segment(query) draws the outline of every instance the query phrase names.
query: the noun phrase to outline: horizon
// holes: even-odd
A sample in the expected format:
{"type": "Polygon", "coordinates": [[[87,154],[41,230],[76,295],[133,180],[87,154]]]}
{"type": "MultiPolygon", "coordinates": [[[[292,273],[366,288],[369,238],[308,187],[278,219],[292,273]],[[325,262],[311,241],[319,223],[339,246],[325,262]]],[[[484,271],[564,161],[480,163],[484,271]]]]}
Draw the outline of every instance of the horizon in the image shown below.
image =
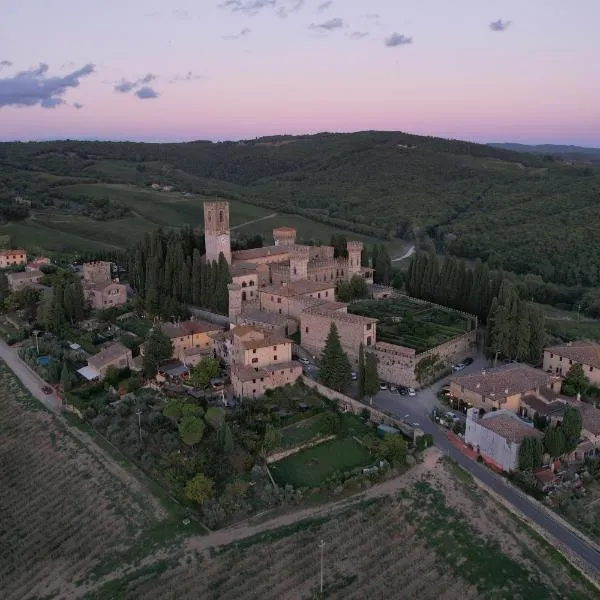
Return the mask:
{"type": "Polygon", "coordinates": [[[10,53],[0,55],[0,141],[48,141],[65,140],[169,143],[202,140],[215,142],[248,140],[275,135],[312,135],[325,132],[395,131],[482,143],[556,144],[600,148],[600,79],[588,76],[595,71],[595,25],[600,17],[600,5],[590,0],[582,0],[574,12],[560,0],[505,1],[500,8],[491,0],[464,0],[457,8],[438,0],[424,0],[416,6],[399,6],[392,0],[371,0],[368,5],[358,0],[212,0],[200,10],[192,0],[181,0],[172,5],[162,0],[131,0],[126,6],[113,0],[101,6],[83,6],[73,0],[65,0],[60,15],[43,0],[31,0],[28,7],[16,5],[4,11],[0,32],[10,53]],[[23,44],[25,30],[33,43],[23,44]]]}

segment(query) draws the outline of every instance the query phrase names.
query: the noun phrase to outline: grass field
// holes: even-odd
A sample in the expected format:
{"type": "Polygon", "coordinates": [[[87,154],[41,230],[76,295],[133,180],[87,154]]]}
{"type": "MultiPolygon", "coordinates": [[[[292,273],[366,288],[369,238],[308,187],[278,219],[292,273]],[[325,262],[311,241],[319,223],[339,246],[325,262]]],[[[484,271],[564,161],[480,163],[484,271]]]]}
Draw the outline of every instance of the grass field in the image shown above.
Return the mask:
{"type": "Polygon", "coordinates": [[[296,488],[309,487],[318,487],[324,480],[337,471],[348,470],[361,466],[365,466],[373,462],[373,458],[367,449],[350,437],[339,439],[335,439],[301,451],[271,465],[271,471],[274,478],[280,485],[290,484],[296,488]]]}
{"type": "Polygon", "coordinates": [[[581,339],[586,339],[600,342],[600,320],[589,318],[576,311],[562,310],[548,305],[540,304],[535,304],[543,311],[545,319],[545,325],[549,334],[567,341],[571,341],[581,339]]]}
{"type": "MultiPolygon", "coordinates": [[[[27,221],[0,226],[0,235],[7,234],[11,236],[12,244],[25,247],[30,250],[65,252],[125,249],[145,234],[159,226],[168,227],[178,227],[190,225],[196,228],[203,228],[203,201],[207,198],[197,195],[186,197],[177,192],[170,193],[160,192],[151,189],[121,184],[76,184],[62,188],[63,193],[74,197],[85,196],[92,199],[107,198],[119,205],[131,209],[132,216],[100,222],[84,216],[63,214],[55,209],[35,212],[27,221]]],[[[311,240],[328,243],[333,234],[345,234],[349,237],[371,244],[382,241],[349,232],[293,214],[275,213],[267,209],[243,202],[230,200],[230,221],[233,236],[262,234],[266,245],[272,244],[272,229],[284,225],[296,227],[299,241],[311,240]]],[[[391,255],[399,254],[405,246],[404,242],[397,240],[387,243],[391,255]]]]}
{"type": "Polygon", "coordinates": [[[419,466],[403,476],[403,487],[395,496],[369,497],[353,505],[341,505],[333,512],[315,512],[310,518],[273,529],[210,551],[203,540],[191,539],[170,557],[178,562],[176,568],[165,564],[164,556],[107,583],[91,598],[102,599],[111,598],[157,600],[223,599],[266,600],[306,600],[318,597],[319,575],[319,541],[325,542],[323,554],[324,598],[335,600],[357,600],[387,598],[464,600],[514,599],[541,600],[587,600],[597,597],[597,590],[585,581],[554,548],[469,482],[459,478],[455,469],[441,462],[419,466]]]}
{"type": "Polygon", "coordinates": [[[382,300],[366,300],[352,303],[349,308],[349,312],[379,319],[377,326],[377,339],[381,341],[414,349],[419,353],[441,344],[468,331],[469,327],[468,319],[454,311],[439,308],[431,304],[413,301],[407,298],[393,298],[382,300]]]}

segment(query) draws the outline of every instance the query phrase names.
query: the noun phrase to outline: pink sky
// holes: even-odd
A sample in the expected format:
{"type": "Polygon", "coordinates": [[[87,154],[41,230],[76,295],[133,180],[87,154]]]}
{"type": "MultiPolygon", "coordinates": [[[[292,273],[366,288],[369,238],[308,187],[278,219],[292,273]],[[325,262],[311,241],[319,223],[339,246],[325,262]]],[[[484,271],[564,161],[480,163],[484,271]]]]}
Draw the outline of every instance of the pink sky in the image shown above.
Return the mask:
{"type": "Polygon", "coordinates": [[[560,0],[462,0],[456,4],[441,0],[420,0],[412,5],[391,0],[337,0],[321,11],[317,0],[268,0],[260,11],[239,10],[261,0],[243,0],[222,8],[223,0],[169,2],[158,0],[107,0],[99,5],[63,0],[60,13],[43,0],[31,0],[4,10],[0,30],[4,55],[0,55],[0,139],[92,138],[149,140],[232,139],[286,133],[374,129],[397,130],[484,141],[550,142],[600,146],[600,77],[597,66],[598,47],[596,26],[600,19],[600,3],[595,0],[578,0],[577,9],[560,0]],[[56,108],[43,108],[33,98],[48,92],[55,78],[70,82],[51,98],[56,108]],[[49,67],[25,90],[22,74],[42,63],[49,67]],[[77,78],[76,87],[68,77],[87,64],[94,64],[94,72],[77,78]],[[385,42],[394,34],[412,42],[390,47],[385,42]],[[141,99],[134,95],[146,86],[158,97],[141,99]],[[115,85],[124,81],[136,84],[126,93],[115,91],[115,85]],[[147,74],[155,75],[146,84],[140,81],[147,74]],[[26,96],[29,106],[15,106],[26,96]]]}

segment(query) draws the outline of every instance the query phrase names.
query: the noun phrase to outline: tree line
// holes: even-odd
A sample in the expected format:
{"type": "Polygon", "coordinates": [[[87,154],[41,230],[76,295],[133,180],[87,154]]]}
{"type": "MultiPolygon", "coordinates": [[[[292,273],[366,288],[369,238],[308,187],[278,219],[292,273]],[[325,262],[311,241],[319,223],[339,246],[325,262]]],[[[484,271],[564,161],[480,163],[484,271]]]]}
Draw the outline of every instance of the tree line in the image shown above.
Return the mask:
{"type": "Polygon", "coordinates": [[[177,231],[165,231],[160,228],[150,234],[146,234],[143,239],[133,246],[130,252],[128,267],[130,284],[137,293],[140,307],[151,314],[167,318],[187,312],[186,306],[193,305],[223,314],[228,313],[228,291],[227,286],[231,281],[229,266],[222,253],[218,261],[206,262],[204,255],[204,240],[202,236],[197,236],[191,227],[185,227],[177,231]]]}

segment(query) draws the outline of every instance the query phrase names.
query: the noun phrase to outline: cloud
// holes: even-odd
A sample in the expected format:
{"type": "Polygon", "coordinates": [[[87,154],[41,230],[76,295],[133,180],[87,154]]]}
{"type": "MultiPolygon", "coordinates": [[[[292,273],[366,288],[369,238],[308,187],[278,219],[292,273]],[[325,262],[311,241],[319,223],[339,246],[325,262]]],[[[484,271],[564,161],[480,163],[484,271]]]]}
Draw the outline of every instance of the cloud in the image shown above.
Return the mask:
{"type": "Polygon", "coordinates": [[[510,21],[504,21],[501,19],[497,19],[499,20],[494,21],[489,24],[489,26],[492,31],[501,32],[506,31],[506,29],[510,26],[512,22],[510,21]]]}
{"type": "Polygon", "coordinates": [[[7,60],[1,60],[0,63],[0,69],[4,68],[5,67],[10,67],[14,64],[11,61],[7,60]]]}
{"type": "Polygon", "coordinates": [[[135,92],[135,95],[140,99],[151,99],[158,98],[159,94],[152,88],[147,86],[144,86],[135,92]]]}
{"type": "Polygon", "coordinates": [[[281,18],[286,18],[292,13],[296,12],[301,9],[304,4],[304,0],[278,0],[278,4],[277,15],[281,18]]]}
{"type": "Polygon", "coordinates": [[[189,71],[184,75],[177,75],[172,78],[168,83],[185,82],[195,80],[202,79],[205,77],[201,75],[196,75],[192,73],[194,72],[189,71]]]}
{"type": "Polygon", "coordinates": [[[128,93],[142,85],[147,84],[157,79],[157,76],[149,72],[146,76],[137,80],[133,81],[123,79],[118,83],[114,85],[114,91],[121,93],[128,93]]]}
{"type": "Polygon", "coordinates": [[[327,0],[323,2],[322,2],[318,5],[317,10],[318,12],[322,12],[326,10],[333,4],[333,0],[327,0]]]}
{"type": "Polygon", "coordinates": [[[78,87],[82,78],[95,72],[95,66],[91,63],[63,76],[47,76],[49,65],[42,63],[37,68],[19,72],[12,77],[0,78],[0,108],[8,106],[17,106],[21,107],[40,106],[44,108],[54,108],[64,103],[63,97],[70,88],[78,87]]]}
{"type": "Polygon", "coordinates": [[[342,28],[344,24],[341,18],[337,17],[326,21],[322,23],[316,24],[314,23],[309,26],[310,29],[319,29],[329,31],[331,31],[342,28]]]}
{"type": "Polygon", "coordinates": [[[219,5],[219,8],[228,9],[234,12],[241,12],[248,16],[253,16],[259,13],[263,9],[267,7],[275,7],[276,3],[276,0],[226,0],[219,5]]]}
{"type": "Polygon", "coordinates": [[[394,33],[389,36],[389,37],[385,39],[385,46],[390,47],[396,47],[404,45],[408,45],[412,44],[412,37],[408,37],[402,34],[394,33]]]}
{"type": "Polygon", "coordinates": [[[231,35],[225,36],[223,36],[223,39],[233,40],[241,38],[246,36],[252,32],[252,29],[248,28],[243,28],[239,33],[231,35]]]}
{"type": "Polygon", "coordinates": [[[369,35],[368,32],[355,31],[350,34],[349,35],[350,38],[354,40],[359,40],[369,35]]]}
{"type": "Polygon", "coordinates": [[[78,110],[82,109],[84,106],[83,104],[76,102],[74,102],[73,105],[74,108],[78,110]]]}

